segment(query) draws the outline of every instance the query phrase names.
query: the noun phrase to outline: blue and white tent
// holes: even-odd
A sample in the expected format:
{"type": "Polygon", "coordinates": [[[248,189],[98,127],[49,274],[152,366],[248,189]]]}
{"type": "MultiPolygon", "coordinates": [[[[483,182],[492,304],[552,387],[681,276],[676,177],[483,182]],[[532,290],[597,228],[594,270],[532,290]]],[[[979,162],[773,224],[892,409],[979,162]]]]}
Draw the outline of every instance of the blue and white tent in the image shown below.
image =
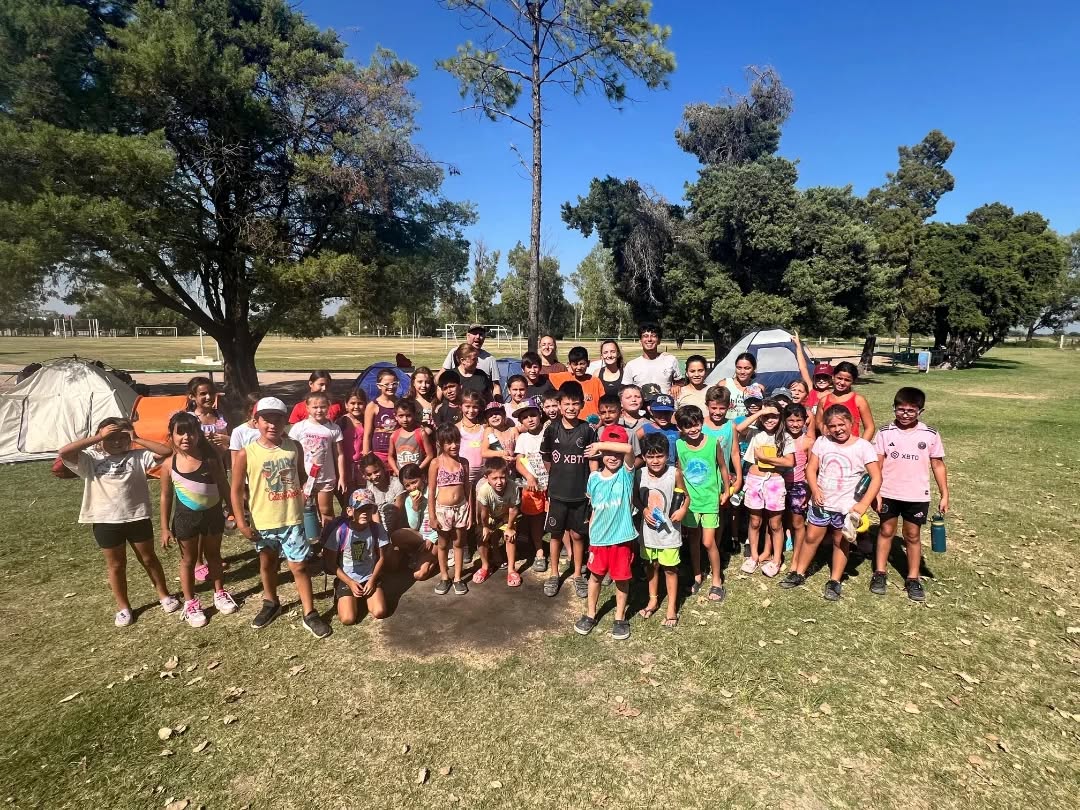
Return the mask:
{"type": "MultiPolygon", "coordinates": [[[[737,341],[728,353],[714,368],[705,380],[708,385],[713,385],[723,379],[734,377],[736,358],[746,351],[755,356],[757,363],[755,381],[761,383],[767,392],[779,387],[785,387],[800,377],[796,354],[796,346],[790,333],[780,327],[749,332],[737,341]]],[[[803,345],[803,350],[808,369],[813,369],[814,361],[803,345]]]]}

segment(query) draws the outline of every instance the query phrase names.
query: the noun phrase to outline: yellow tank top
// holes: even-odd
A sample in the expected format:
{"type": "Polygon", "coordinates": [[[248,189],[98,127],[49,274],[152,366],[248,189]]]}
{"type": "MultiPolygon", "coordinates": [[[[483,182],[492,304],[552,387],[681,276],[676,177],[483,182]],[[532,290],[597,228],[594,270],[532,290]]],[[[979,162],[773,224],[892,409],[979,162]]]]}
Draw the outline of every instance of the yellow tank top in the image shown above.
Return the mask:
{"type": "Polygon", "coordinates": [[[245,446],[247,479],[252,524],[256,530],[270,530],[303,524],[303,494],[300,484],[298,466],[301,457],[298,445],[293,440],[285,438],[281,447],[266,448],[257,440],[245,446]]]}

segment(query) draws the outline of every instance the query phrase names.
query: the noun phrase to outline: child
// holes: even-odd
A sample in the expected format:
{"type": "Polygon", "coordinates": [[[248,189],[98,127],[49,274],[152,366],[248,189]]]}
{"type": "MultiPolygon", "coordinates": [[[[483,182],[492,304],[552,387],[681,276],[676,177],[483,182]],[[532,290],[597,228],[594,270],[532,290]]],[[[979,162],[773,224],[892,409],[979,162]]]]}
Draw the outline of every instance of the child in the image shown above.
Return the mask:
{"type": "Polygon", "coordinates": [[[303,452],[297,443],[285,435],[288,411],[281,400],[268,396],[256,404],[256,422],[261,437],[237,452],[233,459],[231,495],[239,531],[254,544],[259,555],[260,573],[263,590],[263,605],[250,626],[257,630],[269,624],[280,611],[277,590],[279,555],[284,556],[292,573],[303,610],[302,625],[318,639],[330,635],[330,628],[315,609],[311,581],[304,564],[310,550],[303,531],[303,493],[306,476],[302,468],[303,452]],[[243,512],[245,485],[249,494],[250,526],[243,512]]]}
{"type": "Polygon", "coordinates": [[[78,523],[91,525],[94,538],[106,561],[108,581],[118,608],[114,623],[118,628],[133,624],[134,618],[128,596],[126,570],[126,544],[130,543],[155,588],[163,611],[172,614],[181,608],[180,602],[169,594],[163,569],[154,549],[154,531],[150,515],[150,495],[146,472],[171,454],[171,447],[138,437],[132,423],[126,419],[110,417],[101,421],[95,434],[69,443],[59,450],[59,455],[66,467],[85,481],[78,523]]]}
{"type": "Polygon", "coordinates": [[[385,562],[384,549],[389,546],[390,541],[383,527],[372,519],[377,507],[366,490],[356,490],[351,495],[344,514],[326,526],[322,534],[324,568],[335,573],[334,596],[337,613],[342,625],[349,626],[358,623],[361,602],[373,619],[384,619],[388,614],[386,598],[380,583],[385,562]]]}
{"type": "Polygon", "coordinates": [[[795,393],[794,385],[801,384],[807,395],[802,399],[792,399],[795,403],[804,405],[808,410],[809,414],[815,415],[820,398],[832,390],[833,367],[828,362],[819,362],[814,367],[812,376],[807,366],[805,353],[802,347],[801,341],[797,333],[793,333],[792,338],[796,348],[795,353],[801,378],[795,383],[790,384],[793,394],[795,393]]]}
{"type": "Polygon", "coordinates": [[[510,377],[507,382],[507,386],[509,399],[505,405],[505,413],[507,417],[512,423],[516,425],[516,421],[513,417],[514,411],[523,406],[528,401],[527,392],[527,383],[526,378],[522,375],[518,374],[510,377]]]}
{"type": "Polygon", "coordinates": [[[815,440],[805,429],[810,419],[803,405],[794,403],[783,410],[782,415],[784,427],[788,434],[795,465],[784,473],[787,493],[785,519],[793,538],[793,560],[799,555],[806,533],[805,518],[810,501],[810,495],[805,475],[805,469],[809,451],[815,440]]]}
{"type": "Polygon", "coordinates": [[[558,562],[564,535],[568,534],[572,550],[573,582],[577,597],[585,599],[588,595],[589,586],[582,574],[585,553],[588,518],[588,504],[586,490],[589,475],[597,463],[586,458],[585,449],[596,441],[596,432],[588,423],[578,418],[584,397],[578,384],[568,380],[560,390],[560,418],[547,425],[541,445],[543,461],[549,473],[548,492],[549,502],[545,529],[550,533],[549,556],[553,571],[544,584],[544,595],[554,597],[558,592],[560,585],[558,562]]]}
{"type": "Polygon", "coordinates": [[[749,535],[751,548],[750,555],[740,567],[743,572],[749,574],[756,570],[760,559],[766,560],[761,566],[762,573],[771,579],[779,573],[784,547],[783,513],[786,505],[786,485],[781,471],[793,469],[795,461],[780,411],[774,401],[768,400],[758,414],[760,427],[751,440],[743,457],[743,462],[749,465],[744,488],[744,503],[750,514],[749,535]],[[759,555],[758,539],[762,530],[763,516],[766,524],[764,546],[759,555]]]}
{"type": "Polygon", "coordinates": [[[881,468],[882,484],[874,506],[881,519],[877,542],[875,567],[869,590],[878,595],[884,595],[887,589],[886,566],[899,519],[903,517],[903,538],[907,561],[907,574],[904,587],[910,600],[918,602],[925,602],[925,592],[919,577],[921,565],[921,528],[927,519],[930,503],[929,477],[932,470],[939,492],[938,513],[945,515],[949,507],[949,494],[943,444],[939,433],[919,420],[925,406],[925,393],[918,388],[904,387],[898,390],[894,398],[894,420],[875,436],[874,445],[881,468]]]}
{"type": "Polygon", "coordinates": [[[599,420],[599,424],[601,428],[613,425],[618,424],[621,413],[620,397],[616,394],[604,394],[600,399],[598,403],[597,409],[599,420]]]}
{"type": "Polygon", "coordinates": [[[319,514],[320,526],[325,526],[334,519],[334,491],[345,494],[347,490],[345,458],[341,451],[343,438],[340,426],[328,420],[329,400],[325,393],[309,393],[305,400],[308,418],[294,425],[289,432],[289,437],[298,442],[303,449],[303,460],[307,483],[304,494],[309,500],[314,499],[319,514]]]}
{"type": "Polygon", "coordinates": [[[484,400],[476,391],[466,390],[462,395],[462,417],[457,426],[460,436],[459,454],[469,463],[469,484],[472,489],[483,475],[483,450],[486,445],[486,427],[481,416],[484,406],[484,400]]]}
{"type": "Polygon", "coordinates": [[[516,569],[516,524],[520,500],[518,483],[509,475],[509,468],[505,458],[493,457],[486,460],[484,468],[484,477],[477,485],[475,494],[479,526],[481,530],[479,550],[482,566],[474,573],[472,580],[474,584],[481,584],[488,578],[493,564],[492,553],[499,546],[505,546],[507,569],[507,586],[512,587],[521,586],[521,578],[516,569]]]}
{"type": "Polygon", "coordinates": [[[642,393],[640,387],[631,384],[623,387],[619,394],[621,409],[621,414],[619,424],[625,428],[631,435],[635,434],[645,421],[641,411],[642,403],[642,393]]]}
{"type": "Polygon", "coordinates": [[[416,401],[420,412],[420,421],[422,426],[429,430],[433,430],[435,425],[435,411],[437,404],[437,394],[434,374],[430,368],[422,366],[416,369],[411,378],[411,384],[404,398],[416,401]]]}
{"type": "Polygon", "coordinates": [[[365,431],[364,424],[367,396],[363,388],[353,388],[347,396],[345,403],[345,413],[337,422],[342,434],[342,451],[345,461],[345,470],[346,492],[350,493],[367,485],[362,464],[365,431]]]}
{"type": "Polygon", "coordinates": [[[526,398],[542,398],[555,389],[547,375],[541,373],[542,362],[540,356],[536,352],[527,351],[522,356],[521,362],[522,374],[526,379],[527,385],[526,398]]]}
{"type": "Polygon", "coordinates": [[[404,509],[405,501],[405,492],[398,478],[390,476],[386,465],[375,453],[369,453],[363,457],[361,462],[367,483],[366,490],[370,493],[377,508],[375,520],[381,523],[390,536],[405,525],[404,509]]]}
{"type": "Polygon", "coordinates": [[[552,389],[542,396],[542,406],[543,416],[546,423],[555,422],[561,418],[560,407],[560,395],[558,391],[552,389]]]}
{"type": "Polygon", "coordinates": [[[716,438],[726,459],[731,484],[728,490],[730,508],[727,511],[727,520],[724,528],[728,538],[728,546],[731,551],[738,551],[741,546],[739,527],[739,520],[741,512],[741,492],[743,484],[742,457],[736,437],[734,421],[728,419],[727,414],[730,408],[730,391],[724,386],[714,385],[709,388],[706,394],[706,408],[702,428],[703,432],[716,438]]]}
{"type": "Polygon", "coordinates": [[[439,387],[442,395],[441,402],[435,411],[434,419],[436,427],[445,424],[451,424],[456,425],[462,419],[461,404],[461,381],[457,372],[452,369],[443,371],[439,378],[439,387]]]}
{"type": "Polygon", "coordinates": [[[181,619],[195,629],[208,623],[195,590],[195,567],[197,550],[202,550],[208,566],[208,577],[214,584],[214,607],[225,616],[236,612],[237,605],[224,586],[220,551],[225,522],[222,506],[223,496],[229,489],[224,468],[194,414],[179,412],[171,417],[168,428],[173,454],[165,460],[160,471],[161,547],[168,548],[170,540],[175,538],[181,550],[180,579],[184,602],[181,619]]]}
{"type": "Polygon", "coordinates": [[[692,355],[686,359],[685,372],[689,383],[682,387],[679,393],[678,406],[691,405],[697,406],[704,414],[706,410],[706,395],[708,391],[705,381],[707,374],[707,361],[703,355],[692,355]]]}
{"type": "Polygon", "coordinates": [[[575,346],[568,352],[568,372],[551,374],[550,379],[552,384],[557,387],[561,387],[562,383],[573,380],[578,383],[582,388],[584,400],[580,418],[588,421],[590,416],[596,417],[599,400],[605,393],[603,384],[598,377],[588,373],[589,359],[587,350],[580,346],[575,346]]]}
{"type": "Polygon", "coordinates": [[[635,460],[626,430],[619,426],[610,426],[603,429],[600,441],[586,447],[585,454],[590,457],[600,454],[600,469],[591,472],[587,482],[586,494],[591,507],[588,573],[592,574],[587,587],[587,610],[574,625],[575,632],[588,635],[598,623],[596,617],[602,581],[609,573],[616,586],[616,604],[612,635],[616,641],[630,638],[630,626],[626,614],[637,530],[633,524],[631,508],[633,497],[635,460]]]}
{"type": "MultiPolygon", "coordinates": [[[[243,411],[249,418],[231,431],[229,444],[230,460],[235,452],[258,438],[259,432],[255,424],[256,419],[254,407],[262,396],[258,390],[246,394],[243,411]]],[[[229,467],[231,470],[231,459],[229,467]]]]}
{"type": "MultiPolygon", "coordinates": [[[[193,413],[200,423],[202,432],[206,435],[210,444],[223,465],[229,458],[229,448],[230,440],[228,423],[217,409],[218,392],[212,380],[204,376],[195,376],[188,381],[188,411],[193,413]]],[[[196,542],[194,549],[195,568],[194,573],[197,582],[204,582],[207,578],[209,570],[202,551],[196,542]]],[[[231,528],[235,527],[235,522],[227,503],[222,507],[226,513],[226,519],[231,528]]]]}
{"type": "Polygon", "coordinates": [[[513,417],[519,421],[519,432],[515,442],[516,469],[525,483],[521,495],[521,515],[520,522],[522,530],[533,544],[535,555],[532,570],[537,573],[545,573],[548,569],[548,563],[542,541],[548,503],[547,493],[548,473],[542,455],[543,430],[539,407],[527,403],[514,412],[513,417]]]}
{"type": "Polygon", "coordinates": [[[825,586],[824,599],[837,601],[841,595],[840,579],[846,567],[850,542],[861,517],[874,501],[881,483],[880,466],[873,445],[853,433],[853,421],[849,410],[844,405],[833,405],[822,414],[825,431],[813,444],[806,469],[806,477],[813,500],[807,515],[808,528],[802,550],[780,586],[784,588],[798,587],[805,582],[806,574],[821,542],[828,537],[833,543],[831,577],[825,586]],[[856,491],[865,473],[871,480],[860,500],[856,495],[856,491]]]}
{"type": "Polygon", "coordinates": [[[440,575],[435,587],[435,594],[444,595],[451,589],[448,566],[448,550],[453,545],[456,563],[453,590],[457,596],[469,593],[464,579],[467,533],[471,525],[472,505],[472,489],[469,485],[469,462],[459,455],[461,437],[459,429],[452,424],[441,424],[436,431],[437,455],[428,469],[429,519],[439,536],[437,556],[440,575]]]}
{"type": "Polygon", "coordinates": [[[849,411],[852,418],[854,434],[868,441],[875,435],[875,425],[869,405],[863,396],[854,392],[852,387],[858,378],[858,369],[854,364],[845,361],[837,364],[833,376],[833,390],[820,397],[816,418],[818,433],[824,433],[824,412],[834,405],[840,405],[849,411]]]}
{"type": "MultiPolygon", "coordinates": [[[[322,393],[330,396],[329,391],[332,381],[330,371],[316,370],[309,375],[309,393],[322,393]]],[[[300,422],[308,417],[306,399],[304,399],[295,405],[289,417],[289,424],[295,424],[300,422]]],[[[335,421],[343,414],[342,404],[335,402],[331,399],[327,417],[331,421],[335,421]]]]}
{"type": "Polygon", "coordinates": [[[802,407],[806,410],[807,416],[804,422],[803,433],[812,439],[816,438],[817,432],[814,420],[810,417],[814,411],[807,403],[810,393],[810,387],[802,380],[796,380],[788,384],[791,395],[791,404],[798,405],[802,407]]]}
{"type": "Polygon", "coordinates": [[[407,526],[395,531],[391,537],[391,544],[403,551],[415,581],[423,581],[438,572],[438,563],[435,551],[438,541],[438,535],[429,519],[426,487],[427,481],[426,471],[422,471],[415,463],[402,466],[399,475],[399,481],[405,492],[404,507],[407,526]]]}
{"type": "Polygon", "coordinates": [[[384,463],[388,463],[390,438],[397,427],[395,416],[398,382],[395,372],[386,367],[378,372],[376,384],[379,393],[375,400],[368,403],[365,409],[363,448],[364,454],[375,453],[384,463]]]}
{"type": "MultiPolygon", "coordinates": [[[[649,595],[647,606],[638,613],[641,618],[648,619],[659,609],[659,578],[661,569],[664,574],[667,602],[666,615],[661,627],[674,630],[678,623],[677,600],[680,548],[682,544],[681,524],[691,506],[689,500],[683,493],[680,504],[676,504],[676,490],[685,493],[682,471],[668,463],[667,437],[663,434],[655,433],[643,438],[641,449],[646,467],[640,473],[635,504],[642,514],[643,522],[641,538],[642,556],[647,566],[649,595]],[[661,516],[666,516],[667,520],[657,520],[653,512],[657,508],[661,516]]],[[[697,555],[700,564],[700,548],[697,555]]]]}
{"type": "Polygon", "coordinates": [[[464,392],[473,391],[479,394],[486,401],[499,395],[499,389],[498,380],[494,380],[483,370],[478,368],[479,358],[479,348],[467,343],[461,343],[455,354],[458,359],[456,370],[464,392]]]}
{"type": "Polygon", "coordinates": [[[416,401],[403,399],[398,401],[395,407],[395,416],[398,427],[391,435],[389,446],[389,469],[396,476],[406,464],[416,464],[424,472],[434,455],[430,438],[427,432],[418,425],[418,413],[416,401]]]}
{"type": "Polygon", "coordinates": [[[486,407],[483,414],[486,426],[482,455],[485,460],[489,458],[502,458],[512,464],[515,456],[514,451],[518,430],[512,417],[508,416],[504,404],[492,400],[486,407]]]}
{"type": "Polygon", "coordinates": [[[678,428],[672,421],[675,408],[674,400],[670,395],[660,394],[647,404],[646,408],[649,418],[637,429],[637,435],[640,441],[644,436],[658,432],[666,435],[669,443],[669,464],[675,464],[676,458],[676,444],[679,434],[678,428]]]}
{"type": "MultiPolygon", "coordinates": [[[[722,447],[715,437],[705,434],[702,429],[704,418],[702,412],[695,406],[682,406],[675,417],[680,436],[675,443],[678,462],[689,498],[689,508],[682,521],[683,528],[694,530],[690,541],[691,561],[694,573],[693,594],[699,590],[703,580],[699,543],[704,546],[710,562],[712,582],[708,594],[709,601],[719,602],[725,598],[721,561],[715,533],[720,527],[720,517],[729,497],[730,485],[726,456],[722,447]]],[[[669,465],[671,453],[669,448],[669,465]]]]}

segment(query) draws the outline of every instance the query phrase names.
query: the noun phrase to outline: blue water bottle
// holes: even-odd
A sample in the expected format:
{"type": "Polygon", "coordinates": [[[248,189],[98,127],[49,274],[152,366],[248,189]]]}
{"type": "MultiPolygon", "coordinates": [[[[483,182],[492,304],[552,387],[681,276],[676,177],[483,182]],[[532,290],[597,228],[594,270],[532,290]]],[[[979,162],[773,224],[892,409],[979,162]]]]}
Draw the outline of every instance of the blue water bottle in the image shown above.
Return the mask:
{"type": "Polygon", "coordinates": [[[305,537],[308,541],[312,545],[318,541],[321,533],[320,526],[319,513],[314,498],[306,499],[303,512],[303,524],[305,537]]]}
{"type": "Polygon", "coordinates": [[[944,517],[941,513],[934,515],[931,519],[931,547],[933,552],[942,553],[946,552],[946,529],[944,517]]]}

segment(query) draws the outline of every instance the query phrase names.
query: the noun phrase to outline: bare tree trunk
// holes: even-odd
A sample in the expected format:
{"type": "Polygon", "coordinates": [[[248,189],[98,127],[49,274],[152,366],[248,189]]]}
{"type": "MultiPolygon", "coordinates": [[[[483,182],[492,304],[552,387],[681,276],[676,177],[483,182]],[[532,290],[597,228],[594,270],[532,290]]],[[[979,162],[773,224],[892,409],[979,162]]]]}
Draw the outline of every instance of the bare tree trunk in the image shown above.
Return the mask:
{"type": "Polygon", "coordinates": [[[866,337],[858,366],[860,373],[872,373],[872,368],[873,358],[876,347],[877,336],[876,333],[869,333],[866,337]]]}
{"type": "Polygon", "coordinates": [[[214,336],[218,343],[222,358],[225,383],[229,390],[230,400],[239,404],[248,393],[259,389],[258,375],[255,363],[255,354],[261,339],[250,334],[246,324],[229,334],[214,336]]]}
{"type": "Polygon", "coordinates": [[[532,37],[531,74],[532,172],[532,201],[530,231],[530,264],[528,284],[528,347],[530,351],[537,351],[540,330],[539,305],[540,283],[540,251],[542,198],[542,124],[540,42],[540,10],[535,8],[531,12],[532,37]]]}

